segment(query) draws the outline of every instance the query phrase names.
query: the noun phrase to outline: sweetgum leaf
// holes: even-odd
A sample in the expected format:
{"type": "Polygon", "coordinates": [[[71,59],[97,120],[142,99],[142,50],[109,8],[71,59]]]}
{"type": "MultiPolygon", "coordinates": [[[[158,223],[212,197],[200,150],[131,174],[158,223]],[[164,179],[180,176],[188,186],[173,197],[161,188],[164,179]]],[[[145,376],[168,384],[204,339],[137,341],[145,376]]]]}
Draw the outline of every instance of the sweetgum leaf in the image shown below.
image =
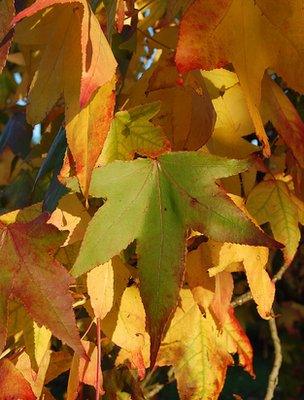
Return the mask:
{"type": "Polygon", "coordinates": [[[247,169],[251,163],[245,160],[232,160],[190,152],[179,152],[162,155],[158,160],[140,159],[129,162],[116,161],[94,171],[90,191],[91,196],[107,198],[104,206],[99,209],[88,226],[79,255],[72,270],[73,276],[78,276],[105,262],[125,248],[135,239],[137,240],[138,263],[141,293],[147,316],[147,328],[151,338],[151,362],[154,363],[161,339],[167,323],[177,304],[179,290],[183,280],[184,270],[185,240],[187,229],[195,227],[215,240],[269,246],[275,246],[279,244],[264,234],[231,200],[216,182],[219,178],[231,176],[247,169]]]}
{"type": "Polygon", "coordinates": [[[223,0],[215,2],[211,0],[195,0],[186,11],[181,20],[179,38],[176,55],[176,62],[180,72],[184,72],[194,69],[212,69],[232,63],[239,79],[246,98],[248,109],[255,126],[257,135],[264,145],[264,154],[270,157],[270,148],[259,111],[261,96],[261,82],[266,69],[270,68],[276,72],[286,81],[288,86],[300,92],[304,91],[303,78],[303,31],[302,27],[303,11],[303,1],[289,0],[281,0],[279,3],[273,0],[223,0]]]}
{"type": "Polygon", "coordinates": [[[0,350],[2,351],[6,341],[7,323],[7,307],[9,298],[13,298],[21,302],[31,316],[36,322],[49,328],[53,334],[73,348],[78,353],[83,356],[85,355],[78,333],[72,308],[73,299],[68,291],[69,286],[73,280],[63,266],[55,260],[54,254],[62,242],[62,236],[54,226],[46,223],[47,216],[43,215],[28,223],[15,222],[8,225],[0,221],[1,242],[0,249],[1,280],[0,285],[1,289],[0,304],[0,350]]]}
{"type": "Polygon", "coordinates": [[[80,0],[73,2],[66,0],[38,0],[17,15],[13,20],[13,24],[18,24],[16,32],[16,40],[27,45],[42,45],[43,52],[36,76],[31,87],[29,96],[30,104],[28,112],[31,122],[40,122],[62,94],[68,104],[74,96],[78,97],[81,107],[87,105],[96,90],[112,79],[117,65],[112,52],[100,27],[97,19],[85,0],[80,0]],[[47,12],[41,12],[49,7],[53,7],[47,12]],[[80,92],[75,91],[80,83],[80,92]]]}

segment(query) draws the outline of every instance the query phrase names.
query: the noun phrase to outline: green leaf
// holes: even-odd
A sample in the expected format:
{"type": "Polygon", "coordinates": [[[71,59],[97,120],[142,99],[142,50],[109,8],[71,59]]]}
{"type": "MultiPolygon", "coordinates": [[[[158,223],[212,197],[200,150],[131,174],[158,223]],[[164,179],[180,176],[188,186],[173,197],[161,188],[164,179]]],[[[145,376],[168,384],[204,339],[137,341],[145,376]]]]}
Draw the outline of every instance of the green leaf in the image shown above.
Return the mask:
{"type": "Polygon", "coordinates": [[[156,157],[170,148],[170,143],[163,132],[162,128],[153,124],[149,121],[160,111],[160,101],[138,106],[126,111],[121,111],[117,112],[112,122],[110,131],[107,137],[99,163],[105,164],[115,160],[128,160],[133,158],[135,153],[151,157],[156,157]]]}
{"type": "Polygon", "coordinates": [[[274,179],[270,179],[259,183],[250,193],[246,205],[249,211],[259,224],[264,224],[269,222],[274,238],[285,245],[283,252],[286,264],[290,264],[294,258],[300,239],[300,234],[299,223],[304,224],[301,216],[304,208],[304,204],[290,191],[286,182],[274,179]]]}
{"type": "Polygon", "coordinates": [[[158,160],[140,159],[129,162],[116,161],[94,171],[90,191],[91,196],[106,198],[106,202],[96,213],[89,225],[78,257],[72,271],[73,276],[78,276],[105,262],[125,248],[136,238],[141,294],[147,316],[147,328],[151,338],[151,362],[154,363],[161,339],[169,319],[176,307],[184,273],[185,240],[188,228],[198,229],[215,240],[269,246],[279,245],[268,237],[243,214],[217,183],[217,179],[230,176],[246,170],[250,164],[247,160],[232,160],[191,152],[177,152],[163,155],[158,160]]]}

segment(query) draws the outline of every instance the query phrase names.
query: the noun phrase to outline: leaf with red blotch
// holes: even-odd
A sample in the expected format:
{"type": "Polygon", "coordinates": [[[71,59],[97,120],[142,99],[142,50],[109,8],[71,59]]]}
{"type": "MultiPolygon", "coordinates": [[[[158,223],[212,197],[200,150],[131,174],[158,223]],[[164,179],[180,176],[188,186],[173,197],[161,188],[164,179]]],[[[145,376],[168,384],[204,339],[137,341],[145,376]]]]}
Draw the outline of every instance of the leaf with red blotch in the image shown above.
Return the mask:
{"type": "Polygon", "coordinates": [[[196,68],[211,69],[232,63],[238,76],[246,97],[248,109],[255,126],[257,135],[263,143],[265,155],[270,156],[270,148],[259,111],[261,92],[261,82],[266,68],[274,69],[287,82],[288,86],[302,92],[304,91],[303,76],[304,67],[303,60],[303,1],[291,0],[281,0],[279,8],[276,1],[272,0],[221,0],[215,2],[211,0],[195,0],[187,10],[182,19],[180,27],[180,33],[176,56],[176,63],[182,73],[196,68]]]}
{"type": "Polygon", "coordinates": [[[301,118],[296,109],[280,87],[266,74],[265,75],[262,82],[262,101],[261,105],[262,109],[262,115],[265,114],[266,118],[270,119],[279,134],[285,143],[291,150],[294,156],[302,168],[304,168],[304,123],[301,118]]]}
{"type": "Polygon", "coordinates": [[[66,131],[68,144],[74,160],[76,173],[82,191],[85,197],[87,197],[90,182],[93,169],[103,148],[113,117],[115,102],[115,94],[116,76],[112,80],[99,88],[87,106],[80,109],[77,99],[71,102],[70,106],[66,111],[66,131]]]}
{"type": "Polygon", "coordinates": [[[19,13],[13,20],[13,24],[19,23],[16,29],[15,41],[28,45],[37,46],[41,49],[41,60],[31,86],[29,94],[28,119],[32,124],[40,122],[51,109],[63,92],[67,110],[73,99],[78,98],[81,107],[86,106],[98,88],[110,81],[114,76],[117,64],[110,48],[95,16],[85,0],[80,0],[73,2],[66,0],[39,0],[19,13]]]}
{"type": "Polygon", "coordinates": [[[81,344],[75,322],[75,318],[72,309],[73,298],[68,291],[69,285],[73,283],[73,279],[59,262],[55,260],[54,255],[64,239],[63,235],[53,226],[46,223],[48,215],[42,215],[32,221],[24,223],[18,222],[7,224],[3,222],[5,216],[1,216],[0,225],[1,242],[0,247],[0,265],[1,271],[0,290],[0,353],[3,349],[5,344],[7,332],[7,311],[8,299],[12,298],[21,302],[34,320],[39,324],[44,325],[50,329],[54,335],[73,348],[80,356],[85,356],[85,352],[81,344]]]}
{"type": "Polygon", "coordinates": [[[11,23],[15,13],[14,2],[11,0],[1,0],[0,19],[0,74],[6,62],[6,60],[11,43],[12,33],[13,32],[9,32],[11,23]]]}
{"type": "Polygon", "coordinates": [[[35,400],[36,398],[31,388],[31,385],[26,380],[18,369],[14,365],[12,362],[6,359],[0,360],[0,389],[1,387],[0,396],[0,400],[16,399],[29,400],[35,400]]]}

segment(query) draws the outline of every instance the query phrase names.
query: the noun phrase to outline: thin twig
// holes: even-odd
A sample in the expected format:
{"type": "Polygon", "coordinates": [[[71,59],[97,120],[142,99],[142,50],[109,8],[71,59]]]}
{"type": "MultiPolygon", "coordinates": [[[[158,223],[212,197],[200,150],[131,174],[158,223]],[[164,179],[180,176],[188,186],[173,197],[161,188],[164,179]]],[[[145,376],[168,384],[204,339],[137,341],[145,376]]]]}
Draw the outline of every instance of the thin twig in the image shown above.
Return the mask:
{"type": "Polygon", "coordinates": [[[146,33],[141,29],[137,27],[137,30],[147,39],[167,49],[172,50],[172,48],[171,48],[165,44],[159,41],[153,37],[146,33]]]}
{"type": "Polygon", "coordinates": [[[275,388],[277,387],[279,373],[282,362],[282,353],[281,344],[275,320],[275,318],[270,318],[269,323],[270,331],[274,347],[274,361],[272,370],[269,377],[268,384],[267,392],[265,398],[265,400],[272,400],[274,395],[275,388]]]}
{"type": "Polygon", "coordinates": [[[100,318],[97,318],[96,328],[97,332],[97,361],[96,380],[96,395],[95,399],[98,400],[100,399],[100,384],[101,378],[100,374],[101,362],[101,335],[100,318]]]}

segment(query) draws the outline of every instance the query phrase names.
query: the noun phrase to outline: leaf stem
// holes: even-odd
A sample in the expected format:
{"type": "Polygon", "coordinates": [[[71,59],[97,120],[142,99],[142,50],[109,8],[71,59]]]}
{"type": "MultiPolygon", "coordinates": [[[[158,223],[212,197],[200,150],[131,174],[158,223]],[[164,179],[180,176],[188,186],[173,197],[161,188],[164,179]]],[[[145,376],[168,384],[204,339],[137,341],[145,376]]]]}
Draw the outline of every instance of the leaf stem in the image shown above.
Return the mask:
{"type": "Polygon", "coordinates": [[[99,400],[100,396],[100,384],[101,378],[100,374],[101,358],[101,333],[100,318],[97,318],[96,328],[97,332],[97,361],[96,380],[96,395],[95,399],[98,400],[99,400]]]}

